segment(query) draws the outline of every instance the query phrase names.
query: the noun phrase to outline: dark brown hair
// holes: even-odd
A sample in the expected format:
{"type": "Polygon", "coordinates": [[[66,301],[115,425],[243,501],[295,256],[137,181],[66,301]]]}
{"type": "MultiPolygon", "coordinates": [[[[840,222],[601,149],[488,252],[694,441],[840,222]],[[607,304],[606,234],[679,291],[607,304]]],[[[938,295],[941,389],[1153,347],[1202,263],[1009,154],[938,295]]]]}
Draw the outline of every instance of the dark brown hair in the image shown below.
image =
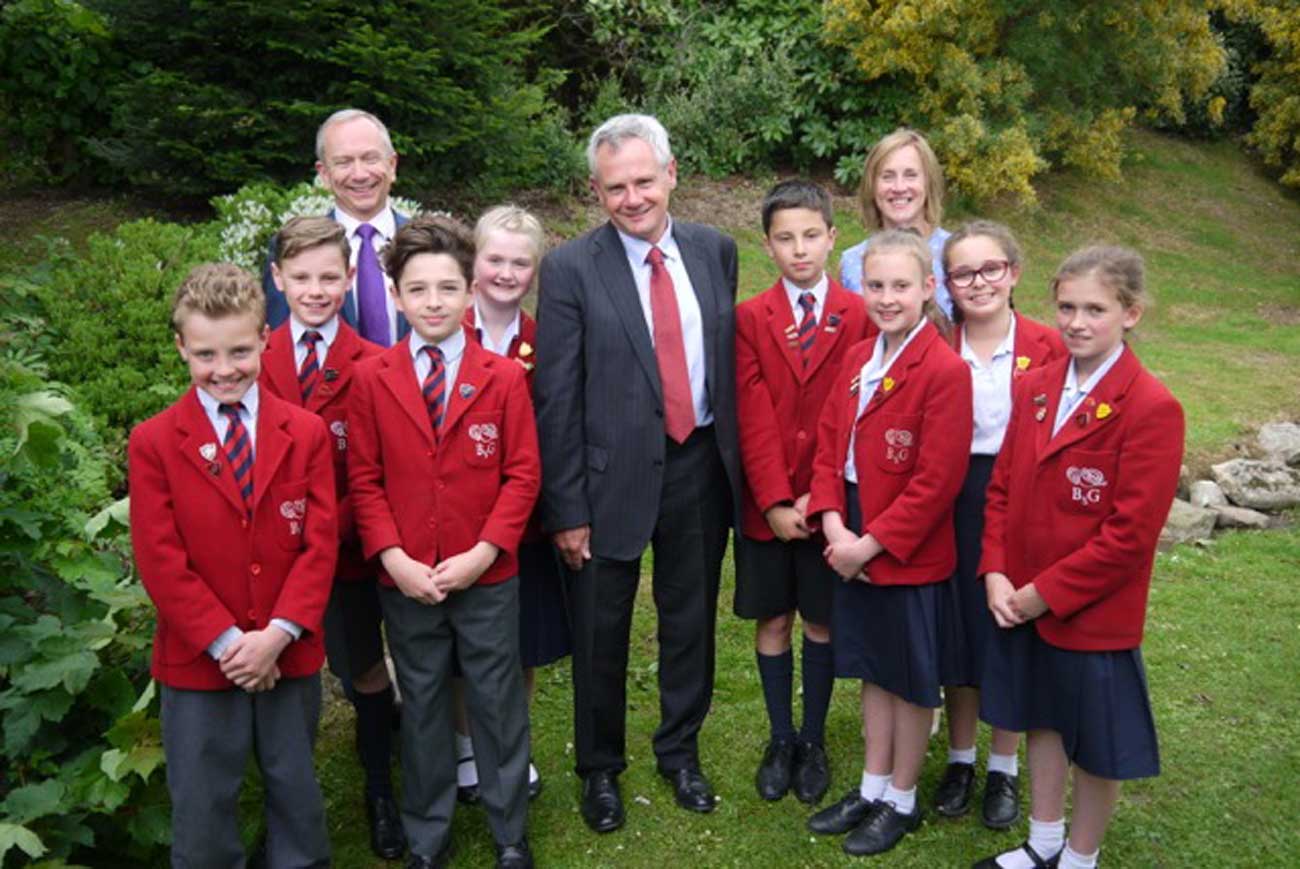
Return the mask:
{"type": "Polygon", "coordinates": [[[401,276],[406,266],[413,257],[420,254],[447,254],[455,260],[468,285],[473,279],[473,263],[476,249],[473,235],[470,229],[456,219],[443,215],[429,215],[415,218],[402,226],[384,252],[384,266],[395,287],[400,287],[401,276]]]}

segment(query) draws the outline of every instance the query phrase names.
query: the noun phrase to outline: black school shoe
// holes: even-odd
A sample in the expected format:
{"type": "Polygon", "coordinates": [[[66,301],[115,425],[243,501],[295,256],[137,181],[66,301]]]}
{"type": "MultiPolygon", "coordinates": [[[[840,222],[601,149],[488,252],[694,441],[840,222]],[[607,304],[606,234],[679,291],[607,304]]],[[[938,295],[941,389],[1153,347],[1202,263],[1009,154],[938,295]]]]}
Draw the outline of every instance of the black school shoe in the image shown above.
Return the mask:
{"type": "Polygon", "coordinates": [[[949,763],[942,780],[934,795],[934,810],[940,815],[946,817],[959,817],[969,811],[974,788],[975,770],[973,764],[961,763],[949,763]]]}
{"type": "Polygon", "coordinates": [[[876,802],[864,799],[858,789],[854,788],[845,795],[841,800],[811,816],[807,822],[808,830],[823,835],[838,835],[846,833],[853,829],[867,818],[876,802]]]}
{"type": "Polygon", "coordinates": [[[982,819],[985,826],[991,829],[1000,830],[1007,829],[1017,822],[1020,816],[1019,793],[1019,776],[1010,776],[1000,772],[992,771],[987,774],[982,805],[982,819]]]}
{"type": "Polygon", "coordinates": [[[533,869],[534,861],[526,838],[512,845],[496,845],[496,869],[533,869]]]}
{"type": "Polygon", "coordinates": [[[808,740],[800,739],[796,745],[795,762],[792,785],[796,798],[806,804],[815,804],[821,800],[829,788],[830,780],[830,769],[827,755],[822,745],[808,740]]]}
{"type": "MultiPolygon", "coordinates": [[[[1048,859],[1042,858],[1026,841],[1019,848],[1027,855],[1036,869],[1055,869],[1059,866],[1060,852],[1048,859]]],[[[1002,869],[997,862],[998,854],[973,864],[972,869],[1002,869]]]]}
{"type": "Polygon", "coordinates": [[[368,797],[366,803],[366,812],[369,829],[371,851],[384,860],[395,860],[401,857],[407,847],[398,807],[391,796],[378,795],[368,797]]]}
{"type": "Polygon", "coordinates": [[[843,851],[852,856],[866,856],[882,853],[891,849],[908,833],[915,831],[920,826],[922,814],[918,804],[911,814],[900,814],[891,803],[877,801],[867,818],[848,834],[843,843],[843,851]]]}
{"type": "Polygon", "coordinates": [[[774,801],[783,798],[790,788],[793,774],[796,752],[796,745],[793,738],[773,738],[767,745],[756,774],[756,789],[761,798],[768,801],[774,801]]]}

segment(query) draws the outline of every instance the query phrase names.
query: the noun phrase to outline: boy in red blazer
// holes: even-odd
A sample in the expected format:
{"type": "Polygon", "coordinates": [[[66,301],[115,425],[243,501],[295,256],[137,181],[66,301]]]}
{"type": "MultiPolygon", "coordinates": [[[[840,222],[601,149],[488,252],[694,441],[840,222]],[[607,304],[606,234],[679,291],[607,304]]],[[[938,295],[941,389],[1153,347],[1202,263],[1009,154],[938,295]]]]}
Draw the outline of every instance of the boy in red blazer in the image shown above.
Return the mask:
{"type": "Polygon", "coordinates": [[[825,262],[835,243],[832,202],[825,189],[807,180],[781,181],[768,192],[762,204],[764,246],[782,274],[769,290],[739,305],[736,311],[736,356],[739,439],[745,479],[741,530],[736,536],[736,589],[733,608],[739,617],[756,620],[756,656],[770,727],[769,740],[756,774],[756,787],[763,800],[779,800],[792,787],[799,800],[815,804],[828,789],[830,773],[824,746],[824,723],[833,688],[834,672],[829,629],[832,590],[837,578],[822,557],[825,540],[809,523],[804,512],[810,489],[817,420],[846,350],[867,336],[869,326],[863,302],[826,275],[825,262]],[[792,634],[796,609],[803,620],[802,665],[803,722],[796,734],[792,712],[793,674],[792,634]]]}
{"type": "Polygon", "coordinates": [[[355,366],[363,359],[380,353],[384,349],[360,337],[338,314],[355,271],[348,266],[349,247],[344,227],[328,217],[295,217],[280,230],[270,274],[288,305],[290,318],[271,333],[263,357],[260,385],[284,400],[314,412],[323,419],[329,432],[338,502],[340,548],[335,580],[324,619],[326,656],[331,669],[341,681],[356,712],[355,743],[365,778],[365,804],[372,850],[383,859],[398,859],[406,848],[390,779],[394,698],[385,663],[375,563],[363,559],[347,489],[348,401],[355,366]]]}
{"type": "Polygon", "coordinates": [[[233,264],[196,266],[176,292],[172,316],[178,350],[189,367],[193,386],[176,404],[132,430],[128,449],[132,543],[141,580],[158,610],[151,672],[161,686],[163,740],[173,812],[172,865],[235,866],[246,860],[238,829],[238,796],[248,755],[255,752],[266,790],[267,858],[271,866],[326,866],[330,855],[321,794],[311,756],[320,709],[321,624],[337,556],[337,519],[330,442],[322,420],[257,388],[261,353],[266,343],[265,300],[257,280],[233,264]]]}
{"type": "Polygon", "coordinates": [[[380,558],[381,605],[402,694],[402,819],[410,849],[408,867],[442,867],[450,855],[450,823],[456,799],[456,757],[450,684],[454,654],[464,675],[481,797],[497,847],[497,866],[520,867],[533,865],[525,834],[529,748],[527,704],[519,661],[517,550],[540,487],[540,463],[531,401],[523,367],[468,340],[461,322],[470,302],[474,247],[469,230],[447,217],[416,219],[400,229],[384,255],[396,305],[413,329],[406,339],[358,367],[353,391],[349,472],[353,506],[365,556],[380,558]]]}

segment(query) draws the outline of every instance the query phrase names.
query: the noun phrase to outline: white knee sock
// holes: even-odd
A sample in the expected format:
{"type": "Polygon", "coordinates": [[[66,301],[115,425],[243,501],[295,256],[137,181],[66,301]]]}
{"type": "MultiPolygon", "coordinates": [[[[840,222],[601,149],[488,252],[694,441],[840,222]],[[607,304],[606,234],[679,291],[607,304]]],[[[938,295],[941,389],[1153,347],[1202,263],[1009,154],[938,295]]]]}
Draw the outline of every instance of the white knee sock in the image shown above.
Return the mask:
{"type": "Polygon", "coordinates": [[[973,746],[967,749],[958,749],[950,747],[948,753],[948,764],[958,763],[970,765],[974,765],[977,757],[976,752],[976,748],[973,746]]]}
{"type": "Polygon", "coordinates": [[[863,799],[872,802],[880,800],[883,796],[891,780],[891,775],[876,775],[863,771],[860,787],[860,794],[863,799]]]}
{"type": "Polygon", "coordinates": [[[1016,753],[1004,755],[991,752],[988,759],[988,772],[999,772],[1009,776],[1014,777],[1018,775],[1018,759],[1016,753]]]}

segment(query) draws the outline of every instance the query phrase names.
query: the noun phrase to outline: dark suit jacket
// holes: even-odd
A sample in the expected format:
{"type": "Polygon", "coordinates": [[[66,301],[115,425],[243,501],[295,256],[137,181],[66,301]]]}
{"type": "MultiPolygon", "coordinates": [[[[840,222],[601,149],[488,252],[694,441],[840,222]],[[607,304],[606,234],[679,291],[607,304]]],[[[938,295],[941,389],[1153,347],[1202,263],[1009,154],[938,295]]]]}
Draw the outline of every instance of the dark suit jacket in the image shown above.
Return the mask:
{"type": "MultiPolygon", "coordinates": [[[[613,225],[608,223],[550,252],[541,263],[534,390],[544,473],[542,501],[543,527],[550,532],[591,524],[593,555],[627,561],[639,557],[650,540],[657,518],[666,450],[661,387],[652,343],[625,251],[613,225]]],[[[673,231],[701,309],[708,389],[718,446],[729,480],[734,511],[739,514],[740,471],[735,404],[734,310],[737,282],[737,251],[734,241],[711,227],[674,220],[673,231]]]]}
{"type": "MultiPolygon", "coordinates": [[[[271,238],[261,278],[266,301],[268,323],[273,330],[288,320],[290,312],[284,295],[274,284],[271,267],[276,257],[278,233],[271,238]]],[[[357,303],[354,285],[347,293],[340,311],[343,321],[355,329],[357,322],[357,303]]],[[[406,336],[410,327],[400,312],[396,319],[397,332],[395,342],[400,340],[406,336]]],[[[401,213],[393,211],[395,227],[399,229],[410,219],[401,213]]],[[[336,212],[331,208],[327,216],[333,219],[336,212]]]]}

